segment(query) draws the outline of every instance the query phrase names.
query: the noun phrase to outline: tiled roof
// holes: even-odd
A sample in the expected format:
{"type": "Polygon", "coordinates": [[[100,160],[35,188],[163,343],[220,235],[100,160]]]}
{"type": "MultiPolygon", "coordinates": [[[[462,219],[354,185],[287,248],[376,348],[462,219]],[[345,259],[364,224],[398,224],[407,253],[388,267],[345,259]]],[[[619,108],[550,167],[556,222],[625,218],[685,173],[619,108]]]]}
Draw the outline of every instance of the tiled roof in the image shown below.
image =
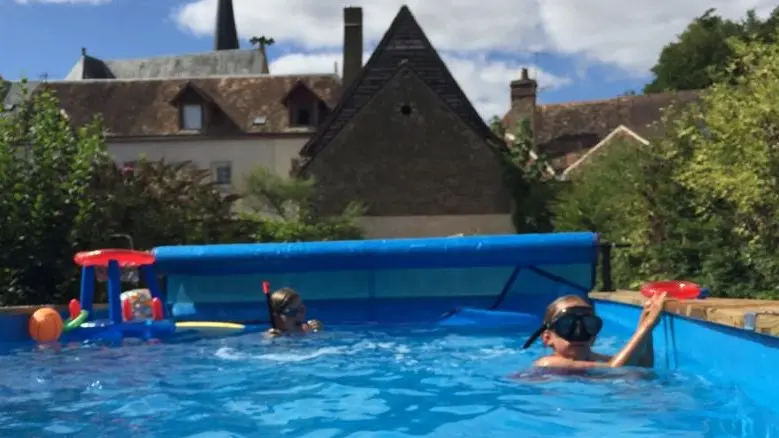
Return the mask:
{"type": "MultiPolygon", "coordinates": [[[[601,141],[619,126],[623,125],[645,138],[650,138],[662,128],[657,122],[661,120],[663,110],[672,104],[683,105],[698,100],[698,91],[679,91],[644,95],[626,96],[608,100],[577,102],[558,104],[539,105],[536,110],[535,129],[537,150],[549,157],[552,165],[556,170],[561,171],[575,162],[585,153],[601,141]]],[[[514,126],[520,116],[510,110],[503,118],[507,127],[514,126]]]]}
{"type": "Polygon", "coordinates": [[[54,90],[71,122],[78,125],[86,123],[96,114],[102,114],[104,126],[109,136],[130,137],[180,135],[179,112],[173,99],[189,86],[215,104],[229,122],[229,131],[236,134],[251,133],[282,133],[290,131],[288,111],[283,102],[288,92],[301,84],[309,89],[330,108],[334,107],[339,98],[341,90],[340,80],[334,75],[302,75],[268,76],[222,77],[156,80],[94,80],[50,82],[38,86],[38,90],[44,87],[54,90]],[[255,119],[265,117],[264,124],[255,124],[255,119]]]}
{"type": "Polygon", "coordinates": [[[484,139],[493,140],[496,144],[500,142],[477,112],[455,80],[407,6],[402,6],[388,29],[359,75],[344,91],[344,96],[331,117],[318,133],[303,148],[300,154],[311,158],[323,148],[345,127],[367,102],[391,80],[400,68],[410,68],[442,99],[455,114],[484,139]]]}
{"type": "Polygon", "coordinates": [[[240,76],[268,74],[268,65],[264,53],[256,49],[235,49],[183,55],[164,56],[136,59],[103,60],[84,53],[65,78],[72,81],[94,79],[162,79],[196,77],[225,76],[240,76]]]}

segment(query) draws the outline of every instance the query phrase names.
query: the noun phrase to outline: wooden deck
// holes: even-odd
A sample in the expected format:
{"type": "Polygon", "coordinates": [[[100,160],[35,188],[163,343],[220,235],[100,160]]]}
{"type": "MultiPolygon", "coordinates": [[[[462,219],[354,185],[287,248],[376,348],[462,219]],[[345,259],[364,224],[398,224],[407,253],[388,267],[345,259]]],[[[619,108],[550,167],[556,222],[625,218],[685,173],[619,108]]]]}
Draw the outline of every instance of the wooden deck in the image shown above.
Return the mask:
{"type": "MultiPolygon", "coordinates": [[[[717,298],[708,298],[701,300],[667,300],[666,311],[715,323],[736,327],[744,327],[745,315],[752,313],[756,314],[754,331],[779,336],[779,301],[717,298]]],[[[645,299],[640,293],[632,291],[619,291],[615,292],[594,292],[589,294],[591,298],[599,299],[629,304],[642,305],[645,299]]]]}

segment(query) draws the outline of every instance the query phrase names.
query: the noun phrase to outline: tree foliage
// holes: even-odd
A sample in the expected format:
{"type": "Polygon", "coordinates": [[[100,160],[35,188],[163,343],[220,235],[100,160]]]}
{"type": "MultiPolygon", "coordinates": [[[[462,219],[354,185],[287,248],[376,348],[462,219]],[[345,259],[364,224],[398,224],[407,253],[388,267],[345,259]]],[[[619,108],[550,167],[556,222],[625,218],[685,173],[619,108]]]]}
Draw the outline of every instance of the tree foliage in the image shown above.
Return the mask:
{"type": "Polygon", "coordinates": [[[727,74],[726,70],[734,58],[735,54],[730,43],[731,39],[748,40],[770,43],[776,41],[775,33],[779,25],[779,7],[776,7],[765,21],[758,18],[754,10],[750,10],[742,20],[736,21],[725,19],[716,14],[716,9],[709,9],[702,15],[693,20],[674,42],[668,44],[662,49],[658,61],[651,70],[655,76],[654,80],[645,87],[644,92],[650,93],[674,90],[695,90],[707,88],[722,76],[727,74]]]}
{"type": "Polygon", "coordinates": [[[2,102],[6,95],[10,87],[10,86],[9,82],[5,81],[2,76],[1,74],[0,76],[0,102],[2,102]]]}
{"type": "Polygon", "coordinates": [[[365,210],[361,204],[354,202],[349,204],[340,215],[333,217],[321,217],[316,214],[313,203],[316,188],[313,179],[291,178],[284,178],[265,168],[259,167],[251,172],[246,179],[243,190],[245,197],[242,201],[242,207],[246,209],[242,216],[256,225],[253,237],[258,241],[277,241],[286,242],[357,239],[362,238],[362,231],[358,222],[365,210]]]}
{"type": "Polygon", "coordinates": [[[227,193],[212,181],[209,170],[200,169],[192,162],[169,163],[164,160],[152,161],[142,158],[136,162],[132,168],[122,168],[111,162],[101,167],[88,196],[101,204],[100,215],[95,217],[96,228],[132,235],[138,248],[149,248],[162,245],[245,242],[250,239],[251,225],[240,219],[233,212],[238,195],[227,193]]]}
{"type": "Polygon", "coordinates": [[[29,301],[38,302],[48,296],[61,297],[72,288],[75,268],[72,263],[72,253],[92,241],[94,231],[88,227],[92,218],[99,212],[100,206],[89,195],[91,182],[108,159],[103,146],[100,124],[96,121],[78,129],[72,129],[60,112],[56,97],[46,90],[33,96],[28,104],[20,106],[12,112],[5,112],[0,120],[0,203],[4,212],[0,219],[0,245],[3,249],[0,276],[3,287],[2,304],[10,304],[29,301]]]}
{"type": "Polygon", "coordinates": [[[130,235],[138,249],[147,249],[162,245],[266,241],[324,240],[336,238],[358,238],[360,229],[353,222],[360,212],[355,206],[336,218],[317,218],[308,207],[313,188],[311,182],[291,181],[266,185],[264,189],[254,188],[249,199],[261,198],[288,216],[242,215],[236,214],[238,196],[212,183],[209,171],[200,169],[191,162],[177,163],[139,159],[132,168],[119,168],[108,155],[99,118],[84,127],[73,127],[61,111],[56,96],[43,85],[31,95],[22,92],[21,103],[13,111],[0,114],[0,201],[4,213],[0,218],[0,281],[4,286],[0,292],[0,305],[52,303],[63,303],[77,294],[80,273],[72,261],[74,252],[114,246],[117,233],[130,235]]]}
{"type": "Polygon", "coordinates": [[[543,154],[535,150],[533,133],[531,124],[528,119],[521,119],[513,129],[507,130],[498,118],[493,118],[490,122],[492,130],[499,138],[507,139],[506,147],[503,151],[504,161],[504,179],[511,192],[513,203],[512,221],[517,233],[529,233],[548,232],[552,231],[552,224],[550,207],[557,193],[559,186],[558,182],[548,170],[550,166],[548,161],[543,154]]]}
{"type": "Polygon", "coordinates": [[[779,263],[776,259],[779,230],[779,113],[774,98],[779,92],[779,46],[757,40],[732,40],[730,48],[734,57],[723,75],[701,96],[701,103],[665,112],[663,136],[651,139],[649,146],[616,143],[609,146],[608,153],[597,156],[563,194],[554,208],[558,229],[586,229],[598,231],[610,240],[625,241],[633,245],[629,250],[616,251],[615,269],[618,285],[634,288],[644,280],[664,278],[684,278],[708,285],[717,295],[740,296],[763,294],[776,296],[779,289],[779,263]]]}

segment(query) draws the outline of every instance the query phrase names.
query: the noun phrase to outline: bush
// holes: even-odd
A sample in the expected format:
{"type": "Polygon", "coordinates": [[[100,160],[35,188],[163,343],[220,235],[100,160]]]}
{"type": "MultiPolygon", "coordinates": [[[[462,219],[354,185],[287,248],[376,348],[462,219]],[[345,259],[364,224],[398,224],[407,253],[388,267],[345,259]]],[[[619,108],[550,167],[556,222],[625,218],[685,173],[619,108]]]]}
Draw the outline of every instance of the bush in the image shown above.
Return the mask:
{"type": "Polygon", "coordinates": [[[254,170],[245,180],[242,218],[255,224],[253,239],[262,242],[288,242],[334,240],[348,240],[361,239],[363,234],[358,222],[365,210],[360,203],[351,203],[340,215],[332,217],[319,217],[311,206],[315,193],[314,179],[284,178],[263,167],[254,170]]]}
{"type": "Polygon", "coordinates": [[[0,203],[4,212],[0,219],[0,245],[3,249],[0,259],[0,283],[4,285],[0,297],[0,305],[37,303],[47,301],[62,301],[74,288],[77,272],[72,260],[73,253],[93,240],[95,230],[89,226],[102,207],[89,196],[92,182],[99,171],[108,161],[104,146],[99,121],[73,130],[60,112],[56,97],[48,91],[44,90],[11,112],[5,112],[0,120],[0,203]]]}
{"type": "Polygon", "coordinates": [[[779,296],[779,261],[775,258],[779,244],[779,128],[779,114],[773,98],[779,91],[779,46],[754,41],[732,43],[736,57],[729,70],[730,74],[701,95],[701,103],[678,111],[665,111],[666,134],[645,146],[612,144],[605,155],[596,157],[563,194],[554,209],[556,226],[561,230],[592,230],[601,233],[605,239],[631,243],[631,249],[615,251],[614,277],[618,286],[634,288],[646,280],[675,278],[696,281],[710,287],[714,295],[736,297],[779,296]]]}
{"type": "MultiPolygon", "coordinates": [[[[544,155],[535,151],[533,145],[533,132],[529,119],[523,119],[511,130],[512,140],[507,141],[505,150],[501,151],[503,157],[504,169],[503,179],[511,194],[513,203],[512,220],[515,230],[519,233],[540,233],[553,231],[551,206],[560,188],[560,183],[547,171],[551,166],[544,155]]],[[[500,139],[506,139],[507,131],[499,119],[493,118],[491,125],[493,131],[500,139]]]]}

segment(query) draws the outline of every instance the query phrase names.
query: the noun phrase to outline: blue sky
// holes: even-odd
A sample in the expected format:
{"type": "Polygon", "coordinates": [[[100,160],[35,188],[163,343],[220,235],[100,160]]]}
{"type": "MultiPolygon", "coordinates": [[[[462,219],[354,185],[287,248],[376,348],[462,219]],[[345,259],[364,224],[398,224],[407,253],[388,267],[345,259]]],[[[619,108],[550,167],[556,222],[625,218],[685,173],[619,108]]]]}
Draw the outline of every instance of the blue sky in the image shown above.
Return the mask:
{"type": "MultiPolygon", "coordinates": [[[[534,0],[483,0],[475,6],[484,17],[480,21],[458,29],[464,17],[474,13],[473,2],[453,0],[449,16],[437,16],[427,3],[408,0],[409,5],[435,45],[439,48],[458,81],[483,115],[505,111],[508,106],[508,81],[518,76],[522,66],[530,66],[541,85],[540,101],[548,103],[610,98],[630,90],[639,89],[651,79],[648,70],[662,46],[684,27],[703,5],[692,7],[652,31],[630,32],[631,23],[609,27],[597,23],[598,16],[582,11],[570,11],[561,3],[579,0],[551,0],[539,4],[534,0]],[[536,7],[534,18],[503,19],[507,10],[521,3],[536,7]],[[516,36],[509,38],[493,32],[486,34],[483,29],[495,29],[516,36]]],[[[38,78],[45,73],[51,79],[62,79],[79,57],[82,46],[93,56],[105,59],[130,58],[208,51],[212,46],[215,0],[104,0],[106,4],[73,4],[93,0],[0,0],[0,41],[16,41],[3,45],[0,72],[6,79],[38,78]]],[[[243,47],[249,47],[248,40],[252,29],[264,29],[263,34],[274,37],[278,41],[270,50],[272,73],[330,72],[339,56],[341,3],[332,1],[312,3],[305,0],[235,0],[236,16],[243,47]],[[300,23],[289,23],[288,14],[297,14],[300,23]]],[[[350,2],[350,5],[365,3],[366,49],[371,49],[397,10],[397,0],[350,2]]],[[[669,8],[676,3],[665,0],[654,0],[652,6],[667,3],[669,8]]],[[[591,0],[596,4],[615,0],[591,0]]]]}

